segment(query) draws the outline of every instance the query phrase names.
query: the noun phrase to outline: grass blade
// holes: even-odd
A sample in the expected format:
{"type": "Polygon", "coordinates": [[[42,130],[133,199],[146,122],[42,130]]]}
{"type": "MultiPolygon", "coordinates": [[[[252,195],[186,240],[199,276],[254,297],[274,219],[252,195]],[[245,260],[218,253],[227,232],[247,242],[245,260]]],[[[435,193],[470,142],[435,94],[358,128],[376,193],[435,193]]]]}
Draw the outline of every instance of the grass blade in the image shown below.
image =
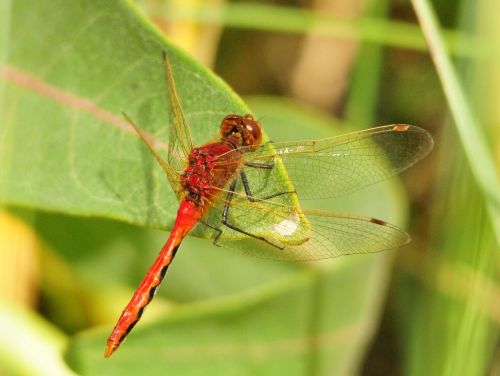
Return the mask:
{"type": "Polygon", "coordinates": [[[493,159],[484,136],[481,131],[481,126],[480,122],[469,105],[462,86],[450,58],[446,52],[444,41],[440,33],[437,18],[428,0],[413,0],[413,4],[427,41],[435,65],[453,116],[455,124],[473,174],[480,189],[485,194],[486,205],[492,224],[497,241],[500,245],[500,184],[493,159]]]}

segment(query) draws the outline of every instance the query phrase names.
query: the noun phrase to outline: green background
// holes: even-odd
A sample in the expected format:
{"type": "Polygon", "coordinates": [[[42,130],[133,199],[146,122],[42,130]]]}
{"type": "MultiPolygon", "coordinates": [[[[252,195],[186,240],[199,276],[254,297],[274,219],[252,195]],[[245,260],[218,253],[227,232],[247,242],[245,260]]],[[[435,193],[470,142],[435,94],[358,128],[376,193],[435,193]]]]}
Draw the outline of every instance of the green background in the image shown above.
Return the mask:
{"type": "MultiPolygon", "coordinates": [[[[28,285],[36,303],[20,304],[7,298],[26,280],[20,273],[12,285],[5,285],[0,302],[0,373],[11,375],[99,375],[130,374],[243,375],[250,374],[322,375],[363,373],[369,375],[475,375],[495,372],[498,319],[498,207],[497,177],[490,152],[498,142],[495,111],[499,51],[491,36],[500,33],[478,26],[487,23],[496,8],[494,2],[483,0],[473,5],[442,1],[434,4],[447,30],[432,28],[433,13],[425,12],[427,2],[414,1],[419,21],[431,23],[424,35],[438,45],[438,52],[454,64],[437,65],[439,75],[426,54],[413,52],[397,55],[396,48],[425,51],[425,42],[418,25],[404,19],[411,10],[399,2],[376,1],[365,9],[358,23],[289,5],[232,2],[209,5],[193,3],[194,11],[156,1],[50,1],[18,0],[0,4],[0,201],[8,213],[36,233],[40,251],[30,256],[39,271],[28,285]],[[264,124],[266,135],[274,141],[321,138],[380,123],[409,122],[421,125],[435,134],[439,147],[427,160],[406,175],[406,191],[399,180],[388,181],[345,198],[307,202],[312,207],[373,216],[408,228],[414,239],[395,262],[396,251],[309,263],[282,263],[241,256],[194,237],[184,242],[161,290],[134,331],[111,359],[103,359],[104,342],[125,303],[168,236],[166,232],[175,217],[177,202],[161,169],[120,116],[124,111],[165,146],[167,142],[168,100],[160,51],[169,53],[179,94],[196,144],[215,138],[220,120],[225,114],[253,112],[264,124]],[[266,44],[277,35],[290,37],[287,43],[314,31],[318,35],[358,41],[360,48],[350,70],[348,89],[338,108],[327,113],[289,99],[272,72],[266,72],[266,44]],[[241,98],[221,79],[165,39],[149,18],[168,22],[179,19],[227,28],[221,39],[215,68],[240,93],[272,93],[241,98]]],[[[3,272],[17,270],[16,243],[1,243],[3,272]]]]}

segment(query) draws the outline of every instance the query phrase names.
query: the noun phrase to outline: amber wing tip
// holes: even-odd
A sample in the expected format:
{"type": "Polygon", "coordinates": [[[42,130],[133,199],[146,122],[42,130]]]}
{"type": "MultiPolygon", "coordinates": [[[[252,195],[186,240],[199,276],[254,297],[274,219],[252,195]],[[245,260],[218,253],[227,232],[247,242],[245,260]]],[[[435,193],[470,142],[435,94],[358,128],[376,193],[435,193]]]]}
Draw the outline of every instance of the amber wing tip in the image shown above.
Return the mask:
{"type": "Polygon", "coordinates": [[[402,132],[407,132],[410,127],[409,125],[405,124],[395,124],[392,129],[395,131],[402,132]]]}

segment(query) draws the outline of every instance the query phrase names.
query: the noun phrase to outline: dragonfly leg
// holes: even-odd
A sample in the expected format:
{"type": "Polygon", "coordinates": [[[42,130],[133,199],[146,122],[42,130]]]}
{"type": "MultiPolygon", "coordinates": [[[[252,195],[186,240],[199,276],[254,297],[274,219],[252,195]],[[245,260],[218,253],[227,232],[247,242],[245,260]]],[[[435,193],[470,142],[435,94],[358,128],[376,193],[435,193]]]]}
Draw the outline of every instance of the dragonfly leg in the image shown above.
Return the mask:
{"type": "Polygon", "coordinates": [[[273,169],[274,167],[274,158],[273,161],[270,163],[269,164],[265,163],[249,162],[245,162],[245,165],[249,167],[265,169],[273,169]]]}
{"type": "Polygon", "coordinates": [[[289,191],[279,192],[265,197],[259,198],[254,197],[252,193],[248,179],[244,171],[240,171],[240,176],[248,199],[251,202],[266,200],[286,194],[297,193],[294,191],[289,191]]]}
{"type": "Polygon", "coordinates": [[[208,227],[217,232],[217,234],[215,237],[213,241],[213,244],[219,247],[221,246],[218,243],[218,241],[219,239],[222,234],[222,230],[216,227],[211,225],[208,223],[204,221],[200,221],[202,224],[208,227]]]}
{"type": "MultiPolygon", "coordinates": [[[[274,168],[274,159],[273,157],[270,163],[246,162],[245,161],[245,165],[249,167],[265,169],[269,169],[270,170],[274,168]]],[[[273,142],[272,141],[269,141],[265,144],[269,144],[273,142]]]]}
{"type": "MultiPolygon", "coordinates": [[[[242,233],[246,235],[263,241],[283,251],[284,246],[277,245],[272,242],[261,236],[256,235],[246,231],[228,222],[228,217],[232,199],[235,191],[237,180],[234,180],[231,184],[226,198],[226,202],[223,211],[221,221],[225,226],[235,231],[242,233]]],[[[215,239],[216,242],[219,236],[220,238],[221,233],[215,239]]]]}

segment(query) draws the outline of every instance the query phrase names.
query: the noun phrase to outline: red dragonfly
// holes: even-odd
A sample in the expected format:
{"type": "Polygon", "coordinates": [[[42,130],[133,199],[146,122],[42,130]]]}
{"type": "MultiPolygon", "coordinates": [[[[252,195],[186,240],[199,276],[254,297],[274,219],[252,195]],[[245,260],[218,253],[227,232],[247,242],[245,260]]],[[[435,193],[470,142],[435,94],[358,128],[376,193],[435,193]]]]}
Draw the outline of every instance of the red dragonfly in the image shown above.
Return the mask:
{"type": "Polygon", "coordinates": [[[226,246],[257,257],[292,260],[315,260],[353,254],[369,253],[397,247],[410,241],[409,234],[381,220],[320,210],[301,209],[298,199],[313,199],[340,196],[383,180],[407,168],[425,156],[432,149],[433,141],[429,133],[415,126],[399,124],[383,126],[345,135],[310,141],[262,143],[261,124],[250,115],[229,114],[221,121],[219,140],[197,147],[193,146],[189,127],[176,92],[170,64],[164,52],[163,58],[170,96],[171,116],[168,151],[166,161],[156,151],[150,138],[128,117],[124,115],[164,170],[170,183],[180,202],[176,220],[167,241],[122,313],[107,342],[105,357],[111,356],[142,316],[144,310],[153,298],[184,237],[198,224],[203,227],[203,235],[212,239],[216,245],[226,246]]]}

